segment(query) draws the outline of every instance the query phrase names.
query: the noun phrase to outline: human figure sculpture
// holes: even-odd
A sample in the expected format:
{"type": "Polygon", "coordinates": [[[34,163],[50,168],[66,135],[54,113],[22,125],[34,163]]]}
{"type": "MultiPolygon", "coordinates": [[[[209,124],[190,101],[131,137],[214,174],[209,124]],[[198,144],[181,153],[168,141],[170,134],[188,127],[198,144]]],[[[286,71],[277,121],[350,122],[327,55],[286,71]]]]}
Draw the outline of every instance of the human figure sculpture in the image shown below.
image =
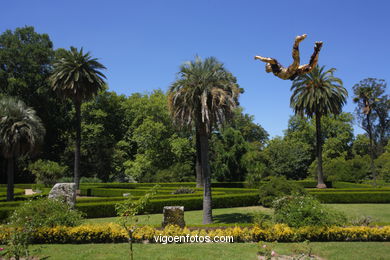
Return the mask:
{"type": "Polygon", "coordinates": [[[308,36],[305,34],[296,37],[294,43],[292,52],[293,62],[289,67],[283,67],[276,59],[267,57],[257,56],[253,57],[266,63],[266,72],[268,73],[272,72],[276,76],[284,80],[288,79],[293,80],[298,76],[303,75],[312,71],[318,62],[319,53],[322,47],[323,42],[320,41],[315,43],[314,51],[310,59],[309,64],[300,65],[299,43],[304,40],[308,36]]]}

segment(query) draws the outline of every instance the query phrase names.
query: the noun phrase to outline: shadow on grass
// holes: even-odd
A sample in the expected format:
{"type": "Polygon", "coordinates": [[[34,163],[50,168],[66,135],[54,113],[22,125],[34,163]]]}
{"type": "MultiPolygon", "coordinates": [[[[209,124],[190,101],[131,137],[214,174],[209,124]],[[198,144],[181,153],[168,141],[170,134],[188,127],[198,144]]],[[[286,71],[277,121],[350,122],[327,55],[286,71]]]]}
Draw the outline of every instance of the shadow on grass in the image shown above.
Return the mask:
{"type": "Polygon", "coordinates": [[[231,213],[229,214],[221,214],[213,216],[214,223],[224,223],[228,224],[237,223],[252,223],[252,216],[248,214],[236,213],[231,213]]]}

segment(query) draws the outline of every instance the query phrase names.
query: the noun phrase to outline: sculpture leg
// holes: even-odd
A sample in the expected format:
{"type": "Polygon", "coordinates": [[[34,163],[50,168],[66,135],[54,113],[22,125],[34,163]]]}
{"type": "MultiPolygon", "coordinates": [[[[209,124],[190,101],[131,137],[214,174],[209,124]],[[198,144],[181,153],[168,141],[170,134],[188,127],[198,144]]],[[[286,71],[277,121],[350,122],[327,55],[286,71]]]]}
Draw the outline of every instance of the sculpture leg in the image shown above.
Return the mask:
{"type": "Polygon", "coordinates": [[[303,41],[307,36],[308,35],[304,34],[300,36],[298,36],[296,37],[294,43],[292,53],[293,62],[290,67],[292,67],[292,69],[296,69],[299,67],[300,63],[299,45],[301,41],[303,41]]]}
{"type": "Polygon", "coordinates": [[[323,42],[315,42],[315,44],[314,51],[310,59],[309,64],[306,64],[299,67],[298,72],[299,75],[305,74],[311,72],[317,64],[318,62],[319,54],[323,44],[323,42]]]}
{"type": "Polygon", "coordinates": [[[313,53],[310,59],[309,65],[313,68],[317,65],[318,61],[319,53],[322,47],[323,43],[324,42],[318,41],[320,42],[315,42],[314,52],[313,53]]]}
{"type": "Polygon", "coordinates": [[[277,64],[278,63],[276,59],[272,58],[265,57],[259,56],[255,56],[254,59],[257,59],[267,63],[273,64],[277,64]]]}

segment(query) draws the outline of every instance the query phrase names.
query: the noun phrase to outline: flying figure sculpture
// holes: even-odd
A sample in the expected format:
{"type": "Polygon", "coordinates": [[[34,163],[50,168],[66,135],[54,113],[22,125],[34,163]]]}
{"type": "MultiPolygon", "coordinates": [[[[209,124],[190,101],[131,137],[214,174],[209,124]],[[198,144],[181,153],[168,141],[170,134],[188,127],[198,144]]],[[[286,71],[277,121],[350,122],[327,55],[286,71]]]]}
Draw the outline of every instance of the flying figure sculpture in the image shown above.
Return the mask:
{"type": "Polygon", "coordinates": [[[298,36],[295,39],[292,52],[293,62],[289,67],[283,67],[276,59],[267,57],[257,56],[253,57],[266,63],[266,72],[268,73],[272,72],[276,76],[284,80],[288,79],[293,80],[298,76],[303,75],[312,71],[318,62],[319,53],[322,47],[323,42],[319,41],[320,42],[315,42],[314,51],[310,59],[309,64],[300,65],[299,45],[301,41],[302,41],[308,36],[305,34],[298,36]]]}

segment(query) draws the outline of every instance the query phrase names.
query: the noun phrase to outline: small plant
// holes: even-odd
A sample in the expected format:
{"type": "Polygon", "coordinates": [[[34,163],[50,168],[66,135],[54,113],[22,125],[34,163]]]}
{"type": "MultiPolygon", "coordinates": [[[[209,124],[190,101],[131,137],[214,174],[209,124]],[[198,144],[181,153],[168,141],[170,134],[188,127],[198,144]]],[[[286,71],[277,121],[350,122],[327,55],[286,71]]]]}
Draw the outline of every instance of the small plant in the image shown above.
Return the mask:
{"type": "Polygon", "coordinates": [[[352,220],[351,223],[354,226],[370,226],[374,221],[374,219],[370,216],[360,216],[362,217],[358,217],[352,220]]]}
{"type": "Polygon", "coordinates": [[[272,221],[272,217],[271,216],[260,211],[255,211],[257,212],[253,212],[250,214],[252,218],[252,222],[256,225],[257,225],[262,228],[266,228],[270,227],[273,223],[272,221]]]}
{"type": "Polygon", "coordinates": [[[311,244],[309,240],[305,240],[304,242],[296,244],[295,248],[293,248],[293,252],[299,256],[295,257],[293,258],[295,259],[313,259],[314,256],[312,255],[313,249],[311,244]]]}
{"type": "Polygon", "coordinates": [[[181,187],[181,188],[178,189],[171,193],[172,194],[190,194],[195,193],[195,190],[193,189],[181,187]]]}
{"type": "Polygon", "coordinates": [[[261,241],[258,244],[258,248],[257,255],[259,260],[270,260],[277,255],[274,249],[277,242],[270,243],[266,243],[261,241]]]}
{"type": "Polygon", "coordinates": [[[136,229],[139,227],[138,222],[138,218],[136,215],[140,214],[145,208],[148,203],[153,196],[157,193],[158,184],[151,189],[143,196],[136,201],[130,194],[125,201],[119,203],[115,206],[117,213],[120,218],[120,223],[126,230],[128,234],[129,238],[128,243],[129,241],[130,259],[133,260],[133,239],[134,241],[133,235],[136,229]]]}
{"type": "Polygon", "coordinates": [[[277,199],[273,202],[274,212],[274,219],[276,223],[284,223],[291,227],[314,226],[326,226],[341,225],[345,224],[347,220],[346,216],[342,213],[335,210],[327,207],[321,204],[318,200],[311,196],[304,196],[296,194],[295,195],[287,196],[277,199]]]}
{"type": "Polygon", "coordinates": [[[284,176],[278,177],[273,176],[269,177],[269,181],[261,185],[259,189],[260,204],[266,207],[271,207],[273,202],[276,198],[288,195],[295,194],[306,194],[306,192],[302,186],[292,181],[288,181],[284,176]]]}

